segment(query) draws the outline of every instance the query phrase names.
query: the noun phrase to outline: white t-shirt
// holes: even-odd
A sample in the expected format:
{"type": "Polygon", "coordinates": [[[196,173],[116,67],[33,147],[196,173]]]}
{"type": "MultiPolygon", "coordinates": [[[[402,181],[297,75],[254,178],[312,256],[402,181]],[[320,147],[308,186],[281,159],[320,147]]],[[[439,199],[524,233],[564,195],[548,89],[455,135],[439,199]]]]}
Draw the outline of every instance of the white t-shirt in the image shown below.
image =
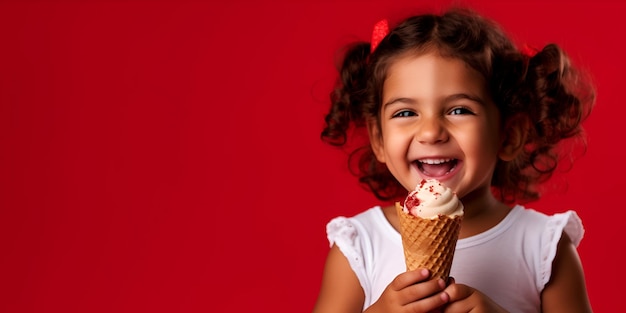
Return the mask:
{"type": "MultiPolygon", "coordinates": [[[[574,211],[568,211],[550,216],[519,205],[514,207],[498,225],[480,234],[458,240],[450,275],[459,283],[465,284],[481,291],[510,312],[541,312],[540,293],[550,278],[553,261],[561,234],[565,231],[575,246],[579,245],[584,233],[582,222],[574,211]]],[[[400,234],[390,225],[380,207],[376,206],[351,218],[336,217],[327,224],[327,234],[330,245],[336,244],[348,260],[365,293],[364,310],[376,301],[390,282],[399,274],[406,270],[400,234]]]]}

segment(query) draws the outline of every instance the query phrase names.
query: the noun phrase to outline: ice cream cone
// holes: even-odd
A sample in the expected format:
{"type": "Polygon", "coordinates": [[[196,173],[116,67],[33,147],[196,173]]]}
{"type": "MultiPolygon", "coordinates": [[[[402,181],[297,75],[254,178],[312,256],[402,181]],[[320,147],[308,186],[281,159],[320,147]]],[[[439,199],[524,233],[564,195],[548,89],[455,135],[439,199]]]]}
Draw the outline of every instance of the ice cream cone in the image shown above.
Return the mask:
{"type": "Polygon", "coordinates": [[[422,218],[403,212],[403,206],[396,202],[396,208],[400,223],[400,228],[407,270],[414,270],[420,268],[428,268],[431,272],[431,277],[440,277],[446,280],[449,275],[455,250],[462,219],[462,216],[445,216],[441,215],[434,219],[422,218]]]}

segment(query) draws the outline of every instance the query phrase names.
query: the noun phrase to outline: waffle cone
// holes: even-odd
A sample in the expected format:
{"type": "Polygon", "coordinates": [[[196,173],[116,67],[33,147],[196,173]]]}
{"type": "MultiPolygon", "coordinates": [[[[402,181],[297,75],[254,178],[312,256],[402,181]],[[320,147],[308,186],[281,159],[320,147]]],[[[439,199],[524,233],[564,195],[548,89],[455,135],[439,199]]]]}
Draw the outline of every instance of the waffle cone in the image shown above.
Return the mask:
{"type": "Polygon", "coordinates": [[[399,217],[401,234],[407,270],[414,270],[420,268],[428,268],[431,272],[431,277],[440,277],[446,280],[449,275],[455,250],[462,219],[462,216],[451,217],[445,216],[440,216],[434,219],[426,219],[407,214],[403,212],[403,207],[398,203],[396,203],[396,210],[399,217]]]}

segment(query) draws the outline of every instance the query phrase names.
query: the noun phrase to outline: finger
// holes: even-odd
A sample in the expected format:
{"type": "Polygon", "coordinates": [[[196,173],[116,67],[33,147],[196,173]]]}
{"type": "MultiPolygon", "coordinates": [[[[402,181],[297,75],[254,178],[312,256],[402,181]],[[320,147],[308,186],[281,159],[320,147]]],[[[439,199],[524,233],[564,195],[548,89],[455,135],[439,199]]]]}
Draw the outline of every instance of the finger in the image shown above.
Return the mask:
{"type": "Polygon", "coordinates": [[[447,280],[447,284],[446,285],[454,284],[455,282],[455,281],[454,277],[450,276],[449,276],[447,280]]]}
{"type": "MultiPolygon", "coordinates": [[[[439,294],[446,287],[445,282],[441,279],[434,279],[431,280],[412,285],[404,289],[399,292],[400,297],[399,299],[402,304],[408,304],[414,302],[421,301],[428,298],[431,298],[435,295],[439,294]]],[[[440,301],[435,301],[431,299],[425,302],[427,303],[434,302],[439,305],[446,302],[448,298],[446,294],[445,298],[441,298],[440,301]]]]}
{"type": "Polygon", "coordinates": [[[419,269],[414,271],[408,271],[399,275],[391,282],[390,287],[394,290],[398,291],[406,288],[410,286],[426,280],[430,277],[430,272],[426,269],[419,269]]]}
{"type": "Polygon", "coordinates": [[[446,287],[444,291],[449,297],[449,301],[453,302],[461,300],[471,296],[473,289],[461,284],[452,283],[446,287]]]}
{"type": "Polygon", "coordinates": [[[439,309],[444,305],[449,302],[449,296],[445,292],[441,292],[445,287],[445,283],[442,279],[438,279],[419,284],[419,286],[424,287],[420,292],[426,292],[431,294],[427,296],[420,296],[414,301],[407,303],[406,306],[410,309],[409,312],[441,312],[437,309],[439,309]],[[430,290],[425,289],[429,288],[430,290]]]}

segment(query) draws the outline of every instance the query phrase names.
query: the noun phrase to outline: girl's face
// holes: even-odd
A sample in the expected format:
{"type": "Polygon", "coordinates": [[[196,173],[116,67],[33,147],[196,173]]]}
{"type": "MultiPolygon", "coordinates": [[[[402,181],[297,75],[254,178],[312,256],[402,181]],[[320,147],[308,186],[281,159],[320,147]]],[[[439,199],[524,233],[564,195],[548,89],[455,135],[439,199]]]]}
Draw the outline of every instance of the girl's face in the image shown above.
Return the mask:
{"type": "Polygon", "coordinates": [[[421,179],[436,178],[454,190],[461,198],[476,190],[490,187],[491,179],[501,146],[499,113],[497,108],[490,98],[484,77],[460,60],[451,58],[444,58],[435,53],[404,56],[394,61],[388,70],[388,78],[384,81],[379,129],[372,124],[369,125],[372,147],[379,161],[385,163],[390,171],[407,190],[413,190],[421,179]]]}

